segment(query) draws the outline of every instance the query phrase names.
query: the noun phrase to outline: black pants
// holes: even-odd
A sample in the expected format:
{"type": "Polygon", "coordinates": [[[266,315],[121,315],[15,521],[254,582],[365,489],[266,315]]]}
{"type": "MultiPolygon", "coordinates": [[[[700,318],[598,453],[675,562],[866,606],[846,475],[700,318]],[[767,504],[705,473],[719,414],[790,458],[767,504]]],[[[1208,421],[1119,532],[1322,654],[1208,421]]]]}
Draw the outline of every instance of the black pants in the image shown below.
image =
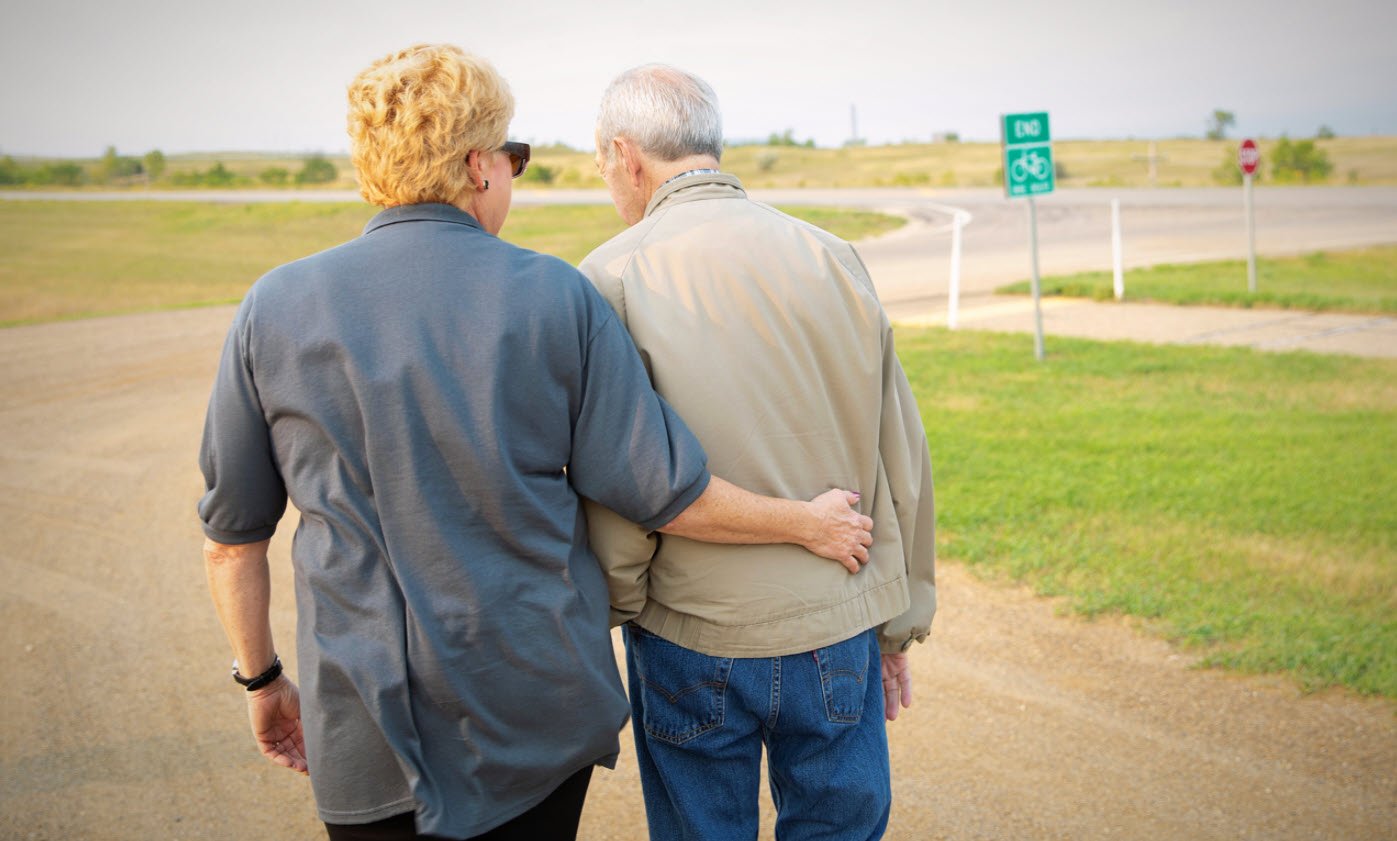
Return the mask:
{"type": "MultiPolygon", "coordinates": [[[[593,767],[588,766],[567,779],[544,800],[535,807],[504,824],[483,834],[471,837],[468,841],[574,841],[593,767]]],[[[409,812],[375,822],[355,825],[325,824],[331,841],[414,841],[439,838],[416,834],[413,813],[409,812]]]]}

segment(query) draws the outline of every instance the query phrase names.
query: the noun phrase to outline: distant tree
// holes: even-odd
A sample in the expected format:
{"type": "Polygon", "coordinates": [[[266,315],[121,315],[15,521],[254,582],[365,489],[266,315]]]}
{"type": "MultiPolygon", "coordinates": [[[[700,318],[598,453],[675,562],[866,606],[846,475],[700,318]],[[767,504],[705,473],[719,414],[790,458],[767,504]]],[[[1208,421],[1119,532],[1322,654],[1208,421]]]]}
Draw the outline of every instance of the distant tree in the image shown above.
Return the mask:
{"type": "Polygon", "coordinates": [[[135,158],[120,156],[114,146],[108,146],[98,163],[95,174],[97,180],[104,183],[141,174],[143,170],[141,161],[135,158]]]}
{"type": "Polygon", "coordinates": [[[769,146],[814,148],[815,144],[813,139],[808,139],[804,141],[797,141],[794,137],[793,129],[787,129],[781,133],[771,132],[765,144],[769,146]]]}
{"type": "Polygon", "coordinates": [[[82,167],[72,162],[48,163],[36,169],[28,180],[32,183],[46,185],[77,186],[83,183],[85,179],[85,173],[82,167]]]}
{"type": "Polygon", "coordinates": [[[105,151],[98,165],[96,173],[98,181],[107,182],[116,176],[118,156],[115,146],[108,146],[105,151]]]}
{"type": "Polygon", "coordinates": [[[167,162],[163,153],[158,149],[154,149],[144,155],[142,161],[145,172],[149,181],[153,182],[159,180],[163,175],[167,166],[167,162]]]}
{"type": "Polygon", "coordinates": [[[1333,139],[1335,136],[1335,132],[1327,124],[1320,126],[1316,133],[1316,139],[1333,139]]]}
{"type": "Polygon", "coordinates": [[[280,167],[270,167],[263,170],[259,175],[259,181],[270,186],[284,186],[289,182],[290,174],[286,168],[280,167]]]}
{"type": "Polygon", "coordinates": [[[25,183],[28,179],[27,173],[8,155],[0,160],[0,185],[15,185],[25,183]]]}
{"type": "Polygon", "coordinates": [[[232,185],[236,179],[234,173],[227,169],[221,161],[217,161],[210,169],[203,174],[201,180],[205,185],[215,187],[223,187],[232,185]]]}
{"type": "Polygon", "coordinates": [[[316,155],[307,159],[302,168],[295,176],[295,180],[298,185],[327,183],[332,182],[337,178],[338,172],[334,165],[320,155],[316,155]]]}
{"type": "Polygon", "coordinates": [[[1208,128],[1206,134],[1208,140],[1219,140],[1225,138],[1227,130],[1237,122],[1233,112],[1221,109],[1215,109],[1208,121],[1208,128]]]}
{"type": "Polygon", "coordinates": [[[529,167],[521,177],[520,182],[548,185],[553,183],[559,175],[559,168],[536,163],[531,163],[529,167]]]}
{"type": "MultiPolygon", "coordinates": [[[[1223,185],[1241,185],[1243,181],[1243,175],[1238,164],[1237,152],[1235,148],[1230,147],[1224,151],[1220,165],[1212,172],[1213,181],[1223,185]]],[[[1258,167],[1253,174],[1253,183],[1260,182],[1263,176],[1263,169],[1258,167]]]]}
{"type": "Polygon", "coordinates": [[[1278,181],[1298,181],[1307,182],[1326,180],[1334,167],[1325,152],[1316,147],[1314,140],[1292,141],[1283,136],[1272,151],[1272,175],[1278,181]]]}

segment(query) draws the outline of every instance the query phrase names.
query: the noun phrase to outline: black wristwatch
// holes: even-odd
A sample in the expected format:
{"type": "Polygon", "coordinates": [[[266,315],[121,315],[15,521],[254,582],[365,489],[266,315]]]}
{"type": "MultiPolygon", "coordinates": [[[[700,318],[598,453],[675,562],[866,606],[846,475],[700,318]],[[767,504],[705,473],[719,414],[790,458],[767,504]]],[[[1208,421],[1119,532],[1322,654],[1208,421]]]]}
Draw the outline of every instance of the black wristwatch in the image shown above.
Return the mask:
{"type": "Polygon", "coordinates": [[[264,672],[254,677],[249,678],[240,674],[236,658],[232,664],[232,675],[234,680],[250,692],[261,688],[271,683],[281,675],[283,668],[279,656],[274,654],[274,661],[264,672]]]}

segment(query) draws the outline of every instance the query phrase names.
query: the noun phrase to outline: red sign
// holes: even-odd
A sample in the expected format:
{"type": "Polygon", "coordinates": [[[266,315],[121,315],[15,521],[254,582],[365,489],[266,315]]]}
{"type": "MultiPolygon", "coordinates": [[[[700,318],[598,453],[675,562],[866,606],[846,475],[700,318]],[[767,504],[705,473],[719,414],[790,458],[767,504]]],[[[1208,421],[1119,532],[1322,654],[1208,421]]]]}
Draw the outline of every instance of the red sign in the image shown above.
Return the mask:
{"type": "Polygon", "coordinates": [[[1255,142],[1250,139],[1244,139],[1241,144],[1238,151],[1238,164],[1244,174],[1250,175],[1254,173],[1260,163],[1260,153],[1255,142]]]}

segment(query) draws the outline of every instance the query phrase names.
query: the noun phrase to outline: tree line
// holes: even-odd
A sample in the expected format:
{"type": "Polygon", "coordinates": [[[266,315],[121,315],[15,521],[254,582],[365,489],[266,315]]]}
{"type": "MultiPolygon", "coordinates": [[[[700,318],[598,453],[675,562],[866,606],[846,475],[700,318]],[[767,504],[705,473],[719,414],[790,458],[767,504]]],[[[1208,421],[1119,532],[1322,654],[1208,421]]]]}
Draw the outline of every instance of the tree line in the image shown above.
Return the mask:
{"type": "Polygon", "coordinates": [[[338,177],[338,169],[322,155],[313,155],[304,159],[299,170],[294,173],[282,166],[271,166],[262,170],[255,178],[233,172],[219,160],[207,169],[185,169],[169,172],[167,157],[157,148],[140,157],[120,155],[114,146],[108,146],[101,158],[87,165],[71,160],[22,163],[9,156],[0,157],[0,185],[62,186],[155,184],[160,183],[184,187],[218,187],[249,186],[257,183],[276,187],[294,184],[301,186],[331,183],[338,177]]]}

